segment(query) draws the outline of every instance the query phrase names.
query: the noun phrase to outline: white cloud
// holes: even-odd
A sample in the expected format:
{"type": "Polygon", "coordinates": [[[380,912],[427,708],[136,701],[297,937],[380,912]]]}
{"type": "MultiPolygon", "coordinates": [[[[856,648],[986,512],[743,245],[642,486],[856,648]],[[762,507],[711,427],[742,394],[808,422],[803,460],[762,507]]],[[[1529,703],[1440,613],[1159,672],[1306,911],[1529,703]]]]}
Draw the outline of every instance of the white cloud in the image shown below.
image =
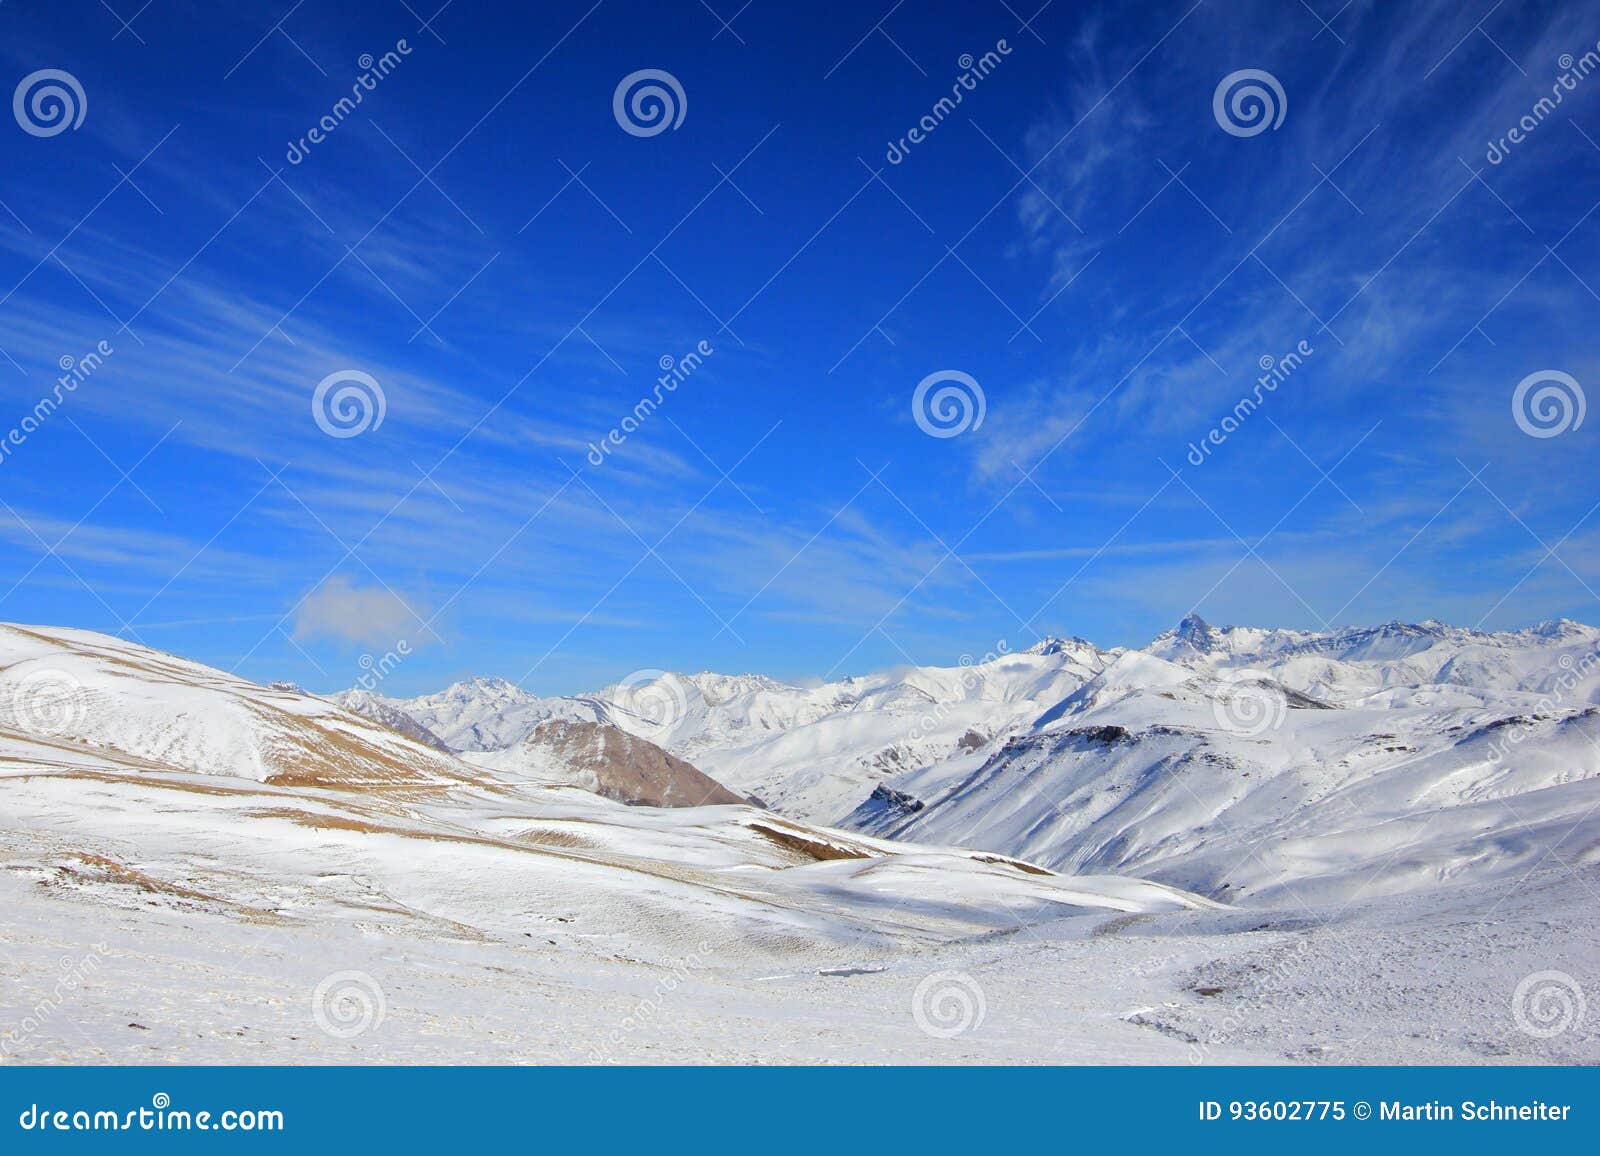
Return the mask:
{"type": "Polygon", "coordinates": [[[404,597],[386,586],[357,586],[347,578],[340,576],[326,580],[300,603],[295,613],[295,634],[297,638],[330,637],[358,643],[374,642],[392,645],[404,638],[414,646],[432,634],[415,601],[404,597]]]}

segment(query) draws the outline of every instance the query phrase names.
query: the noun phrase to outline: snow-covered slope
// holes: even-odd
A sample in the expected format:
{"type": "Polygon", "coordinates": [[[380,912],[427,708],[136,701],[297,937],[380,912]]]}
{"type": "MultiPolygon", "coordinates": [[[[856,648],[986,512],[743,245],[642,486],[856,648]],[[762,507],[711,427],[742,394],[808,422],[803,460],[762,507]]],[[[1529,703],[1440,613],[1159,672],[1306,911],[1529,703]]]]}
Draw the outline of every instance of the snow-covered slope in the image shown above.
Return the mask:
{"type": "Polygon", "coordinates": [[[1561,618],[1520,631],[1490,633],[1429,621],[1419,624],[1396,623],[1324,633],[1232,627],[1215,628],[1192,614],[1175,629],[1156,638],[1145,652],[1195,668],[1225,671],[1253,668],[1269,672],[1280,681],[1315,697],[1352,704],[1376,693],[1385,704],[1398,705],[1408,694],[1438,705],[1491,705],[1521,702],[1554,692],[1567,701],[1600,702],[1600,662],[1593,657],[1600,644],[1600,630],[1561,618]],[[1565,676],[1577,669],[1574,686],[1565,676]]]}
{"type": "Polygon", "coordinates": [[[1218,897],[1252,896],[1269,902],[1346,903],[1357,896],[1420,889],[1458,878],[1516,878],[1554,851],[1570,864],[1600,860],[1600,707],[1594,706],[1600,666],[1600,631],[1562,621],[1514,633],[1488,634],[1430,623],[1327,634],[1212,628],[1192,617],[1143,652],[1129,652],[1000,747],[899,775],[853,813],[846,825],[890,836],[994,847],[1063,869],[1135,872],[1218,897]]]}
{"type": "Polygon", "coordinates": [[[114,638],[86,631],[0,625],[0,723],[26,733],[53,737],[195,773],[219,775],[279,785],[360,786],[391,784],[444,786],[480,780],[481,776],[448,754],[410,740],[389,727],[315,697],[289,690],[261,687],[218,670],[114,638]]]}

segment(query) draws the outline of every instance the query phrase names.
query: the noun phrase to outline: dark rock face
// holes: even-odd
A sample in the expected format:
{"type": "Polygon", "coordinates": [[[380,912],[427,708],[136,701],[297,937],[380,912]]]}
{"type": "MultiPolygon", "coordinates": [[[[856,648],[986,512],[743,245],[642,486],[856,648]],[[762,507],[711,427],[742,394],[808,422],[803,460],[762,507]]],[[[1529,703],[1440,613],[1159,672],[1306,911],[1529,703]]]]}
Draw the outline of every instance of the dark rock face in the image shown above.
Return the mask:
{"type": "Polygon", "coordinates": [[[922,810],[925,805],[923,801],[903,792],[880,783],[873,791],[869,798],[872,803],[906,814],[911,814],[922,810]]]}
{"type": "Polygon", "coordinates": [[[1176,639],[1186,644],[1196,653],[1207,654],[1217,649],[1219,644],[1215,629],[1197,614],[1191,613],[1182,619],[1173,633],[1176,639]]]}
{"type": "Polygon", "coordinates": [[[1120,743],[1133,741],[1133,736],[1126,728],[1116,725],[1103,725],[1091,727],[1076,728],[1062,733],[1079,738],[1096,745],[1110,746],[1120,743]]]}
{"type": "Polygon", "coordinates": [[[1284,696],[1287,706],[1292,709],[1305,709],[1328,710],[1338,709],[1333,705],[1278,683],[1280,691],[1284,696]]]}
{"type": "Polygon", "coordinates": [[[854,810],[844,821],[843,826],[869,834],[888,836],[901,825],[926,806],[923,800],[880,783],[854,810]]]}

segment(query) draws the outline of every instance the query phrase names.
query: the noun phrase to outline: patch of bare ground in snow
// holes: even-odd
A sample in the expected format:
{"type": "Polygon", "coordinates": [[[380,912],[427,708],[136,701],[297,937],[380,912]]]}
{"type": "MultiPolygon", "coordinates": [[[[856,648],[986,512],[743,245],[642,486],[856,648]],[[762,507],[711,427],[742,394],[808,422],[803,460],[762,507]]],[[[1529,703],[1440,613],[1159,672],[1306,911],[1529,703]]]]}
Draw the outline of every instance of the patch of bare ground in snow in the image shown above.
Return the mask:
{"type": "Polygon", "coordinates": [[[66,854],[43,868],[47,876],[39,882],[42,887],[70,890],[94,890],[105,887],[129,889],[142,895],[168,901],[176,901],[178,906],[186,908],[200,907],[209,910],[229,913],[246,922],[276,923],[281,921],[277,912],[264,908],[245,904],[179,884],[160,880],[106,856],[84,852],[66,854]]]}
{"type": "Polygon", "coordinates": [[[859,848],[838,843],[832,843],[809,837],[794,828],[759,822],[751,822],[746,825],[753,831],[781,847],[796,853],[805,861],[817,862],[848,859],[863,859],[872,857],[870,853],[859,848]]]}

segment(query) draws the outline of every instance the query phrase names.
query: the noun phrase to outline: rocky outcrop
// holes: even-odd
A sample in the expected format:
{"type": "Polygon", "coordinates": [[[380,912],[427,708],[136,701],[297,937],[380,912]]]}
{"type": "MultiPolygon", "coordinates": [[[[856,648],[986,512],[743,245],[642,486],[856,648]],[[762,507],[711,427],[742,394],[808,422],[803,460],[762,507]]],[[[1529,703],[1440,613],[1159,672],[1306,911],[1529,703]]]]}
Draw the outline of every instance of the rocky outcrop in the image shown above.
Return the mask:
{"type": "Polygon", "coordinates": [[[567,767],[577,778],[577,784],[605,797],[631,805],[663,807],[689,807],[718,804],[747,804],[751,801],[732,792],[690,764],[650,742],[609,725],[571,720],[550,720],[536,726],[522,744],[529,756],[546,755],[550,762],[567,767]]]}

